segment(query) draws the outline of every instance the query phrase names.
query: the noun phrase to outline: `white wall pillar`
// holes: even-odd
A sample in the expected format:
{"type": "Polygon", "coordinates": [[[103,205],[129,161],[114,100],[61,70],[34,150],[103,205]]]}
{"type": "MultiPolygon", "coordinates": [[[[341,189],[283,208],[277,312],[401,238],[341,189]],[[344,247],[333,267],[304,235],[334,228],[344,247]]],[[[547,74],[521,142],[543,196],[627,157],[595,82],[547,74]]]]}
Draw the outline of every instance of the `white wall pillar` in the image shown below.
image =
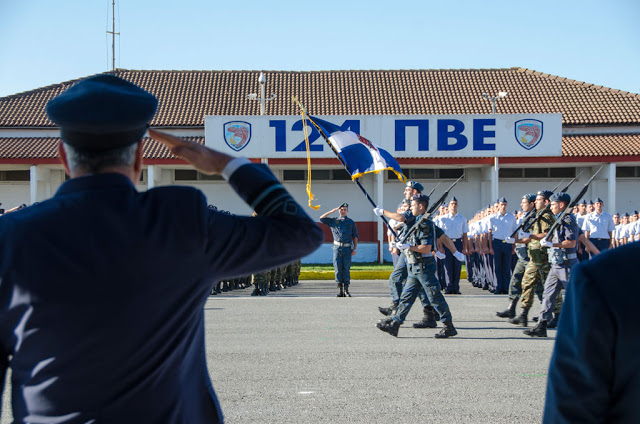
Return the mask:
{"type": "Polygon", "coordinates": [[[32,165],[30,168],[30,204],[50,198],[52,194],[51,189],[51,170],[45,167],[36,165],[32,165]]]}
{"type": "Polygon", "coordinates": [[[607,209],[608,213],[613,215],[616,210],[616,163],[611,163],[606,166],[608,185],[608,196],[607,209]]]}
{"type": "Polygon", "coordinates": [[[493,203],[499,196],[499,161],[498,157],[494,157],[494,164],[492,168],[491,177],[491,198],[490,203],[493,203]]]}
{"type": "MultiPolygon", "coordinates": [[[[386,231],[386,227],[383,222],[382,219],[376,216],[377,220],[378,250],[379,263],[383,264],[384,258],[384,243],[386,231]]],[[[376,174],[376,201],[378,206],[383,207],[384,201],[384,172],[380,172],[376,174]]]]}
{"type": "Polygon", "coordinates": [[[157,171],[156,173],[157,169],[155,165],[151,165],[147,166],[147,188],[150,189],[156,187],[156,183],[157,175],[156,177],[157,171]]]}

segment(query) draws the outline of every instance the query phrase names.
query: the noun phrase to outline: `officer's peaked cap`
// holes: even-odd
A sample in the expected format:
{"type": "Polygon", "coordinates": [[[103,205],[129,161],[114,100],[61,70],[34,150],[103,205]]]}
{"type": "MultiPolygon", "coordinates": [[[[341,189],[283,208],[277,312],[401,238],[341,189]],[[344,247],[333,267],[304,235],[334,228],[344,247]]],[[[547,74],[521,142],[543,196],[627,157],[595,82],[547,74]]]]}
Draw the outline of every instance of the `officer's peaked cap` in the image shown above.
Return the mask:
{"type": "Polygon", "coordinates": [[[50,119],[60,127],[60,134],[63,141],[80,150],[97,152],[124,147],[140,141],[146,130],[148,124],[154,116],[158,103],[157,99],[153,95],[124,79],[108,74],[102,74],[81,80],[47,103],[46,112],[50,119]]]}
{"type": "Polygon", "coordinates": [[[414,181],[408,181],[406,184],[407,187],[410,187],[421,192],[422,192],[424,188],[422,184],[418,182],[414,181]]]}
{"type": "Polygon", "coordinates": [[[550,201],[557,202],[564,202],[565,204],[569,204],[571,200],[571,198],[569,194],[565,192],[557,192],[559,193],[555,193],[551,196],[550,197],[550,201]]]}
{"type": "Polygon", "coordinates": [[[346,203],[342,203],[339,207],[341,208],[343,207],[347,208],[349,207],[348,203],[344,202],[346,203]]]}

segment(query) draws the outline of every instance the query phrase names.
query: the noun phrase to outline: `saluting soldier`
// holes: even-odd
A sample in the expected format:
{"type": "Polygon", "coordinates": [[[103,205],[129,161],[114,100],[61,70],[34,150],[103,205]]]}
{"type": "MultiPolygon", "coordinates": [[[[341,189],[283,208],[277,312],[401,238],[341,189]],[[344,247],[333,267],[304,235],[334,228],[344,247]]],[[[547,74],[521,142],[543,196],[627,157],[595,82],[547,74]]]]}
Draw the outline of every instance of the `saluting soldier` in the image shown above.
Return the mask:
{"type": "Polygon", "coordinates": [[[540,241],[545,237],[547,232],[555,220],[553,215],[550,210],[545,209],[553,192],[546,190],[542,190],[537,192],[535,203],[536,209],[540,215],[530,230],[530,234],[525,234],[521,242],[528,243],[528,255],[530,259],[525,269],[522,281],[521,314],[509,320],[510,323],[526,327],[528,323],[528,313],[533,304],[533,301],[536,288],[544,281],[549,270],[549,266],[547,254],[547,248],[541,246],[540,241]]]}
{"type": "MultiPolygon", "coordinates": [[[[541,246],[549,248],[548,253],[548,258],[550,265],[550,270],[545,281],[542,307],[537,326],[523,333],[533,337],[547,337],[547,326],[553,317],[552,311],[556,308],[556,301],[562,289],[566,289],[569,278],[570,269],[578,263],[576,251],[576,245],[579,231],[575,217],[569,213],[562,218],[560,223],[553,232],[549,240],[541,240],[541,246]]],[[[556,193],[550,197],[550,209],[557,219],[568,206],[571,200],[568,193],[556,193]]]]}
{"type": "Polygon", "coordinates": [[[351,297],[349,292],[351,259],[356,253],[358,241],[358,233],[356,225],[354,221],[347,217],[348,211],[348,204],[344,203],[337,207],[327,212],[320,217],[320,221],[331,228],[332,234],[334,239],[333,246],[333,262],[335,273],[335,278],[339,291],[336,297],[351,297]],[[339,218],[329,218],[328,216],[337,211],[339,212],[339,218]]]}

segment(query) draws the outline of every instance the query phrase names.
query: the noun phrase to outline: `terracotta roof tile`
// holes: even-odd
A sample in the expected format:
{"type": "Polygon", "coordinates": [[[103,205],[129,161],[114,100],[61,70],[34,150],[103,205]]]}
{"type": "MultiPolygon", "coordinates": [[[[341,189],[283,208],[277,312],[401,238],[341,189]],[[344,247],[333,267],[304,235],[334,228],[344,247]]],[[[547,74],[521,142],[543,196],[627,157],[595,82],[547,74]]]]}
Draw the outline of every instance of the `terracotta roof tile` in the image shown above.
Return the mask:
{"type": "MultiPolygon", "coordinates": [[[[481,97],[484,92],[494,95],[499,91],[508,91],[509,96],[497,102],[497,112],[502,113],[563,113],[563,125],[640,125],[640,95],[607,88],[522,68],[502,69],[416,70],[363,70],[299,72],[287,71],[265,71],[267,78],[266,95],[276,94],[275,100],[267,102],[266,111],[268,115],[291,115],[299,112],[291,100],[292,95],[297,95],[310,111],[315,115],[380,114],[478,114],[491,112],[491,103],[481,97]]],[[[259,102],[247,99],[248,93],[259,93],[258,78],[260,71],[147,71],[118,69],[114,73],[143,87],[159,97],[160,107],[151,125],[169,127],[203,127],[205,115],[254,115],[259,113],[259,102]]],[[[0,99],[0,127],[8,128],[25,127],[53,127],[43,111],[46,103],[76,81],[69,81],[0,99]]]]}
{"type": "MultiPolygon", "coordinates": [[[[629,156],[640,156],[640,134],[623,134],[621,135],[580,135],[562,136],[562,156],[567,158],[574,157],[629,156]]],[[[0,160],[5,159],[57,159],[57,145],[60,139],[53,137],[21,137],[19,138],[0,138],[0,160]]],[[[164,146],[145,136],[143,150],[144,159],[177,159],[164,146]]],[[[204,145],[204,137],[187,137],[188,139],[204,145]]]]}

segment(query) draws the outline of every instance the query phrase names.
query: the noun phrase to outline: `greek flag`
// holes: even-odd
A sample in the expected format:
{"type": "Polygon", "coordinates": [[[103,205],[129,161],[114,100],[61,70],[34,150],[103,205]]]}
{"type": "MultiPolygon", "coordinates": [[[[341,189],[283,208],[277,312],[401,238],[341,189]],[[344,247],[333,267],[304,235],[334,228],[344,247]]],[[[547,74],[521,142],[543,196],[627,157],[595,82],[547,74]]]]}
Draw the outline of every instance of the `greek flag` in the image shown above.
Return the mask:
{"type": "Polygon", "coordinates": [[[407,181],[396,159],[386,151],[360,135],[352,131],[344,131],[335,125],[331,123],[315,117],[309,116],[309,119],[319,127],[322,131],[335,151],[340,157],[345,165],[346,169],[350,174],[353,180],[369,173],[378,173],[385,170],[393,171],[401,182],[407,181]]]}

